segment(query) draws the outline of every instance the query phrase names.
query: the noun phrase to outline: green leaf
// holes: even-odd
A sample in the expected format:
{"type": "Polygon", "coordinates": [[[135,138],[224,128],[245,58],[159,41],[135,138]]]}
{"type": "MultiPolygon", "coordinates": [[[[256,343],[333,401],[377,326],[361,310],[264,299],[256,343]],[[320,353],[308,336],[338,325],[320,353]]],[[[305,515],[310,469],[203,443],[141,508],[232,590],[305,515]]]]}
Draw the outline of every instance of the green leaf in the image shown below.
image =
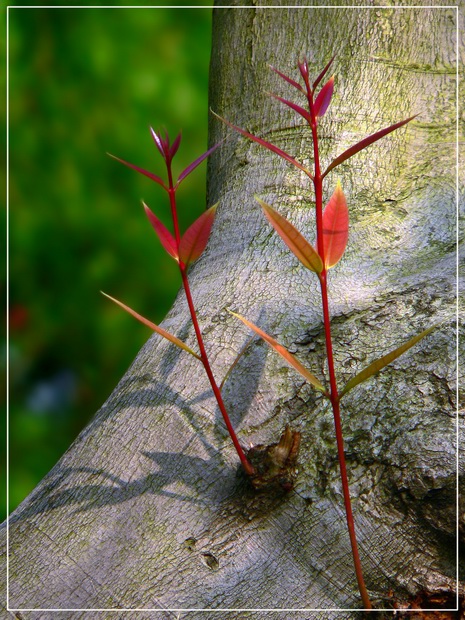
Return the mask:
{"type": "Polygon", "coordinates": [[[201,357],[180,340],[176,337],[157,325],[142,316],[121,302],[103,292],[102,293],[103,295],[125,310],[127,312],[133,316],[143,324],[151,329],[180,348],[186,351],[198,359],[201,359],[201,357]]]}
{"type": "Polygon", "coordinates": [[[255,332],[271,347],[277,352],[296,370],[312,385],[318,390],[327,395],[327,391],[320,381],[301,364],[294,355],[293,355],[283,346],[253,323],[249,321],[240,315],[231,311],[228,311],[233,315],[242,321],[246,325],[255,332]]]}
{"type": "Polygon", "coordinates": [[[386,366],[396,359],[435,329],[436,325],[425,330],[412,338],[406,343],[402,345],[393,351],[376,360],[349,381],[340,393],[340,398],[357,385],[366,380],[381,370],[386,366]]]}
{"type": "Polygon", "coordinates": [[[306,268],[318,274],[322,272],[323,268],[323,264],[319,255],[312,246],[290,222],[271,207],[256,196],[255,196],[268,220],[292,252],[306,268]]]}

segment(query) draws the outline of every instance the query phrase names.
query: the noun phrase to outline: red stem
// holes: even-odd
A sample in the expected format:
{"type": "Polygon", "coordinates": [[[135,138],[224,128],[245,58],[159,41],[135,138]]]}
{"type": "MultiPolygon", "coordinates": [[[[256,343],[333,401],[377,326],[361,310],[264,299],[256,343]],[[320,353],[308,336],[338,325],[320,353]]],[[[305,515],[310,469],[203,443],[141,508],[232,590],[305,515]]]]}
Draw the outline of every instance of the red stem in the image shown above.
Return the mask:
{"type": "MultiPolygon", "coordinates": [[[[335,373],[327,287],[327,271],[325,266],[319,277],[320,281],[326,348],[330,382],[330,400],[332,405],[336,439],[346,518],[358,586],[362,601],[365,609],[370,610],[372,606],[366,589],[359,555],[352,510],[345,455],[339,403],[339,397],[335,373]]],[[[313,93],[307,86],[307,96],[312,120],[311,125],[314,153],[314,167],[315,171],[313,179],[315,194],[317,245],[318,252],[324,264],[323,225],[322,177],[320,168],[317,123],[313,108],[313,93]]]]}
{"type": "MultiPolygon", "coordinates": [[[[256,473],[254,468],[247,458],[239,442],[225,407],[220,390],[213,375],[206,351],[198,322],[189,284],[187,273],[187,267],[180,261],[179,266],[183,285],[200,352],[201,359],[228,431],[230,435],[244,470],[249,477],[256,473]]],[[[176,200],[170,164],[168,164],[169,194],[170,204],[177,247],[179,251],[180,237],[179,225],[177,215],[176,200]]]]}
{"type": "Polygon", "coordinates": [[[328,303],[326,269],[320,275],[320,280],[323,310],[324,324],[327,356],[330,379],[330,397],[333,413],[338,456],[346,516],[346,520],[351,544],[354,566],[360,594],[365,609],[373,609],[365,586],[357,542],[353,517],[344,450],[344,445],[339,404],[339,398],[335,375],[329,312],[328,303]]]}
{"type": "Polygon", "coordinates": [[[201,358],[203,364],[222,415],[227,428],[242,464],[243,468],[247,475],[251,476],[255,474],[255,470],[248,460],[239,442],[225,407],[220,390],[213,375],[205,349],[192,298],[185,266],[180,263],[180,268],[183,285],[199,347],[201,358]]]}

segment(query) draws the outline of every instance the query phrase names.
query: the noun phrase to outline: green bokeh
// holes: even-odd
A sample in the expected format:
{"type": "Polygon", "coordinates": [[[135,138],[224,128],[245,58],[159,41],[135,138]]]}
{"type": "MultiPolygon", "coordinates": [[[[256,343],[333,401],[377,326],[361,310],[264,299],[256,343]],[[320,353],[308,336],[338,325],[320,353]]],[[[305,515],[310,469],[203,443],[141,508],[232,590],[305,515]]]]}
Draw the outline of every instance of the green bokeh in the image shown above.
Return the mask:
{"type": "MultiPolygon", "coordinates": [[[[184,137],[173,168],[180,171],[207,148],[208,73],[211,39],[211,9],[120,8],[9,9],[9,125],[10,185],[9,200],[10,270],[10,510],[16,506],[54,464],[112,390],[150,334],[143,327],[99,294],[101,289],[118,298],[156,322],[162,320],[180,285],[175,262],[165,255],[142,211],[141,198],[169,225],[169,213],[162,188],[106,156],[107,151],[163,176],[163,163],[149,132],[149,126],[168,129],[173,138],[181,128],[184,137]]],[[[181,227],[185,228],[205,207],[205,163],[183,185],[180,191],[181,227]]]]}

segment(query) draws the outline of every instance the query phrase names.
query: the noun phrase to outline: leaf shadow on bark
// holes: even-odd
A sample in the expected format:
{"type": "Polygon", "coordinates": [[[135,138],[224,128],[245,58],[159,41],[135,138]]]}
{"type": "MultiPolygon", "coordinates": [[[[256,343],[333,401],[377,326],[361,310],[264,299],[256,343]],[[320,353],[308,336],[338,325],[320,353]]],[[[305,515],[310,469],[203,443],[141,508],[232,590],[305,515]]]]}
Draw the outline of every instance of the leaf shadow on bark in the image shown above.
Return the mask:
{"type": "MultiPolygon", "coordinates": [[[[83,443],[90,436],[95,434],[100,426],[125,407],[158,405],[162,402],[168,402],[192,429],[192,433],[202,444],[211,459],[205,459],[176,452],[140,451],[144,456],[150,459],[159,467],[157,471],[129,482],[101,468],[62,466],[59,461],[30,498],[27,507],[10,515],[10,524],[38,514],[74,504],[79,512],[122,503],[146,493],[169,496],[179,500],[202,504],[210,503],[206,496],[198,498],[198,479],[208,477],[209,472],[215,472],[215,483],[231,490],[231,479],[234,488],[238,483],[236,474],[222,458],[220,450],[208,437],[196,406],[211,397],[211,390],[207,390],[189,400],[168,386],[170,374],[175,367],[179,357],[183,352],[175,347],[168,347],[159,359],[156,378],[148,372],[134,375],[130,370],[120,383],[115,396],[111,396],[78,438],[76,442],[83,443]],[[79,484],[60,490],[69,478],[85,473],[99,481],[89,484],[79,484]],[[191,495],[164,490],[175,482],[197,490],[191,495]]],[[[241,399],[231,415],[234,425],[238,426],[247,413],[259,385],[260,379],[266,360],[263,350],[253,353],[253,371],[240,373],[247,385],[246,389],[241,388],[241,399]]],[[[220,443],[226,441],[226,432],[219,409],[215,407],[214,435],[220,443]]],[[[187,338],[190,326],[187,320],[180,337],[187,338]]],[[[248,353],[238,362],[236,370],[240,370],[248,353]]],[[[206,481],[205,489],[212,483],[206,481]]],[[[199,373],[204,372],[199,364],[199,373]]],[[[232,383],[234,379],[227,379],[232,383]]]]}
{"type": "MultiPolygon", "coordinates": [[[[238,361],[235,367],[222,388],[222,394],[229,416],[236,431],[250,411],[259,388],[262,375],[265,368],[267,357],[265,347],[259,346],[261,342],[255,339],[251,341],[247,349],[238,361]]],[[[218,406],[214,406],[215,418],[214,431],[217,441],[223,441],[226,433],[222,416],[218,406]]],[[[203,402],[211,397],[211,390],[207,389],[192,399],[188,404],[195,405],[203,402]]],[[[246,333],[242,344],[237,351],[240,351],[251,340],[246,333]]],[[[227,374],[227,368],[222,374],[227,374]]],[[[219,384],[220,376],[216,379],[219,384]]]]}
{"type": "MultiPolygon", "coordinates": [[[[36,515],[76,504],[76,513],[84,512],[105,506],[121,504],[144,494],[160,495],[183,501],[203,505],[208,504],[208,493],[199,496],[199,479],[205,478],[205,472],[215,470],[215,483],[228,487],[235,474],[229,468],[225,468],[223,473],[218,474],[218,466],[207,460],[178,453],[162,452],[143,452],[144,456],[151,460],[159,466],[159,470],[131,481],[127,481],[104,470],[90,467],[60,467],[58,464],[50,474],[53,480],[47,481],[36,498],[30,497],[28,506],[12,514],[9,519],[10,525],[16,522],[36,515]],[[95,483],[77,485],[61,489],[68,477],[87,473],[87,479],[95,477],[95,483]],[[192,495],[166,489],[176,483],[181,483],[184,488],[193,488],[192,495]]],[[[205,488],[209,489],[209,484],[205,483],[205,488]]]]}

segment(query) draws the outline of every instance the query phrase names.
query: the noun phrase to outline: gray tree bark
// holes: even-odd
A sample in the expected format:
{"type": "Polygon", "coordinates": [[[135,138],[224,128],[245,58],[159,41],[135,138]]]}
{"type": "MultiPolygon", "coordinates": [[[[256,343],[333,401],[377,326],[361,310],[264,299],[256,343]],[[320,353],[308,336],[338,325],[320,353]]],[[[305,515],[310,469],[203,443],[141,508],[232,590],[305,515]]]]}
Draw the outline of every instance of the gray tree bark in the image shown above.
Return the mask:
{"type": "MultiPolygon", "coordinates": [[[[211,107],[222,116],[312,163],[309,131],[293,113],[265,94],[269,91],[292,98],[291,88],[266,67],[268,63],[297,78],[296,59],[306,53],[315,77],[335,52],[336,95],[320,129],[322,156],[325,163],[368,134],[413,114],[420,114],[412,123],[351,159],[327,177],[325,198],[329,198],[339,177],[348,199],[351,221],[349,247],[342,261],[330,273],[330,299],[338,377],[340,386],[370,362],[433,323],[439,329],[377,376],[353,390],[343,401],[343,426],[356,525],[367,586],[375,606],[387,607],[390,594],[402,604],[424,591],[454,604],[456,564],[456,391],[455,348],[456,204],[456,11],[448,8],[260,8],[215,9],[211,78],[211,107]]],[[[280,497],[254,493],[237,473],[238,461],[199,362],[154,335],[145,345],[111,396],[56,466],[9,518],[9,609],[4,616],[28,619],[116,617],[105,609],[145,610],[120,612],[119,618],[205,618],[207,612],[184,609],[222,609],[221,618],[263,618],[269,614],[242,609],[340,609],[291,613],[293,618],[354,618],[360,605],[346,528],[331,412],[328,403],[259,340],[250,346],[224,386],[225,400],[242,444],[275,442],[288,422],[303,434],[296,490],[280,497]]],[[[226,310],[241,312],[280,340],[320,377],[326,372],[318,279],[301,267],[269,227],[253,197],[256,193],[290,219],[311,241],[314,237],[312,194],[304,176],[276,156],[234,134],[212,118],[211,142],[229,136],[209,163],[209,203],[220,202],[208,249],[189,274],[193,293],[216,376],[220,379],[250,334],[226,310]]],[[[181,293],[162,325],[196,347],[185,301],[181,293]]]]}

